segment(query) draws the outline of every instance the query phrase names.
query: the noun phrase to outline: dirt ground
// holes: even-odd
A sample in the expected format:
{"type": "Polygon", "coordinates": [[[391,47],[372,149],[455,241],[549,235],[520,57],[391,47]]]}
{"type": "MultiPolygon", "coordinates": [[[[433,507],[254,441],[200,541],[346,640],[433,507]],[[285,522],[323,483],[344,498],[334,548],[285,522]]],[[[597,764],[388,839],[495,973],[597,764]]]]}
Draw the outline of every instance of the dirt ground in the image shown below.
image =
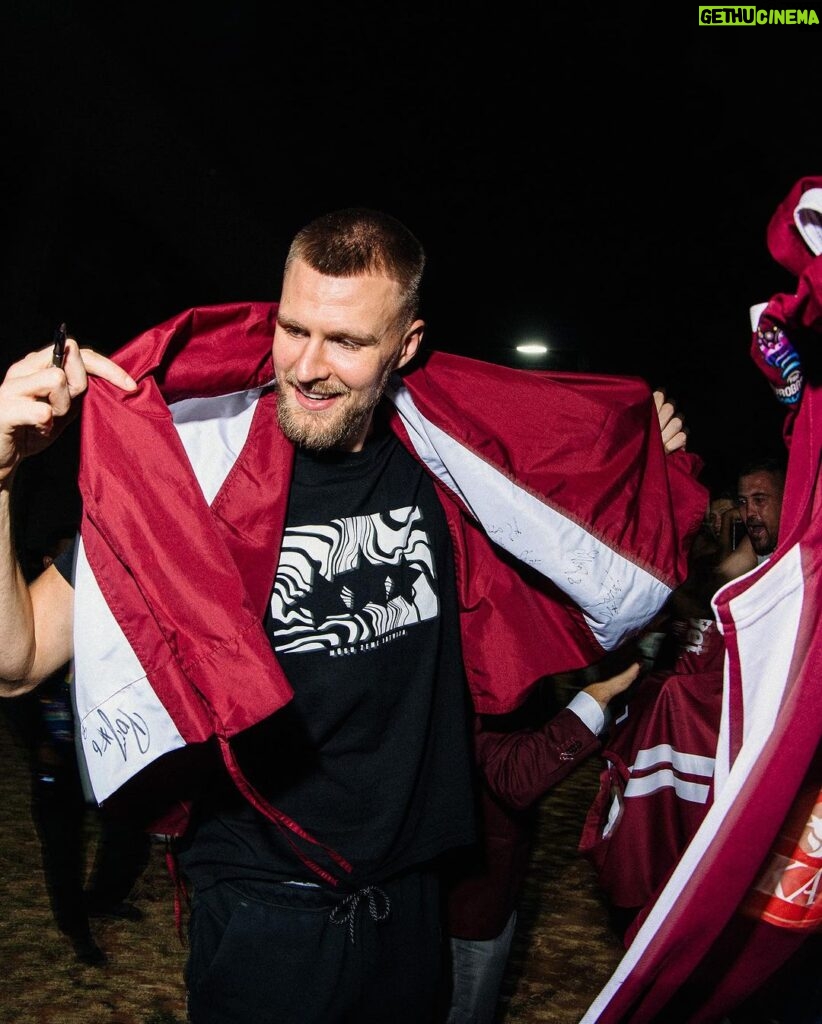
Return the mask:
{"type": "MultiPolygon", "coordinates": [[[[186,951],[175,929],[174,890],[166,865],[164,846],[159,840],[152,848],[148,866],[131,896],[146,917],[138,923],[122,920],[94,921],[93,932],[109,959],[104,967],[87,967],[76,960],[69,944],[53,924],[44,885],[38,840],[30,817],[28,772],[22,752],[0,716],[0,789],[2,793],[0,828],[0,1024],[185,1024],[185,1010],[182,974],[186,951]]],[[[582,821],[596,788],[597,761],[593,758],[549,795],[542,805],[539,834],[503,988],[499,1024],[576,1024],[621,958],[622,949],[608,924],[605,906],[597,891],[590,867],[575,852],[582,821]]],[[[95,836],[94,817],[89,815],[89,860],[93,855],[95,836]]]]}

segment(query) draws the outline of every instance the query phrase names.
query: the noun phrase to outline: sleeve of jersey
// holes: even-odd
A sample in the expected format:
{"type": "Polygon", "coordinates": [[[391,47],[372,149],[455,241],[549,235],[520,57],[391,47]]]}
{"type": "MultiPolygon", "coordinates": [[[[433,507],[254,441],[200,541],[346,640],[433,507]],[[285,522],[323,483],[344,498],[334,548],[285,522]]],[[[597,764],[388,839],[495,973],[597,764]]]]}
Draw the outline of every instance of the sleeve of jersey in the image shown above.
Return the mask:
{"type": "Polygon", "coordinates": [[[533,730],[497,731],[478,715],[475,721],[475,745],[477,761],[491,791],[511,807],[521,810],[528,807],[564,778],[583,760],[600,746],[596,736],[573,711],[565,708],[544,725],[533,730]]]}

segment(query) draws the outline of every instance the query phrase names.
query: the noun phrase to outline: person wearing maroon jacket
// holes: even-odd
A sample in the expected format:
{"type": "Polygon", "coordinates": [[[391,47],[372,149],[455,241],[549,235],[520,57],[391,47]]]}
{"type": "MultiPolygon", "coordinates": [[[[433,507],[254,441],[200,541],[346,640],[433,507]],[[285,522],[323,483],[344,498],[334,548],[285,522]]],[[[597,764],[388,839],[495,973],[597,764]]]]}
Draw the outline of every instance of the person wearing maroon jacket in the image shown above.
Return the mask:
{"type": "MultiPolygon", "coordinates": [[[[546,720],[541,691],[514,713],[503,716],[476,716],[474,726],[475,756],[479,776],[481,840],[469,858],[463,852],[446,871],[446,927],[449,938],[451,984],[447,1024],[489,1024],[493,1020],[501,983],[516,924],[516,909],[528,867],[539,799],[600,747],[599,734],[606,728],[608,703],[631,686],[641,669],[636,661],[611,678],[590,684],[578,692],[567,706],[546,720]]],[[[554,682],[548,677],[542,682],[549,688],[554,682]]]]}

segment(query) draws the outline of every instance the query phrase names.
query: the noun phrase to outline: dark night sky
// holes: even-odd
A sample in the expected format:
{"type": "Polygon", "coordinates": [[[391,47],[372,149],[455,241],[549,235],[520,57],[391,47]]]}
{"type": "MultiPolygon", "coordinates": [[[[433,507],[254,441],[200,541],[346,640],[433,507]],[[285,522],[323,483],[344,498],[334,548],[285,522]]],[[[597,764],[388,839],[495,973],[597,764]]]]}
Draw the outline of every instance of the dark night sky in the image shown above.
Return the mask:
{"type": "MultiPolygon", "coordinates": [[[[794,285],[766,251],[765,230],[772,212],[798,177],[822,172],[818,28],[782,27],[739,30],[699,27],[675,8],[659,26],[624,6],[568,3],[505,5],[450,14],[362,5],[279,5],[249,2],[108,4],[32,1],[5,4],[0,29],[3,266],[0,329],[4,365],[48,339],[60,319],[84,342],[111,352],[139,331],[191,305],[278,297],[280,267],[289,239],[306,220],[331,208],[359,204],[384,208],[407,222],[430,254],[424,308],[430,345],[506,363],[515,342],[537,335],[558,347],[554,366],[642,376],[674,397],[691,427],[690,446],[706,458],[706,483],[733,469],[738,455],[779,446],[780,410],[749,358],[748,307],[794,285]]],[[[44,456],[37,472],[48,480],[58,457],[44,456]]]]}

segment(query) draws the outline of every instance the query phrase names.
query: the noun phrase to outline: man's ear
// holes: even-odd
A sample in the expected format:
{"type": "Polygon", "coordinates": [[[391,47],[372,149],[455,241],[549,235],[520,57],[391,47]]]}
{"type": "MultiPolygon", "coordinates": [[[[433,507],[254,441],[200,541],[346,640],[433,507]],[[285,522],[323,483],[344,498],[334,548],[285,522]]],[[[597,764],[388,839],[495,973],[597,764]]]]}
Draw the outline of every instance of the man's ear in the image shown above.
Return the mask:
{"type": "Polygon", "coordinates": [[[404,336],[401,344],[395,369],[399,369],[411,361],[416,354],[422,342],[425,326],[424,321],[418,319],[409,327],[404,336]]]}

